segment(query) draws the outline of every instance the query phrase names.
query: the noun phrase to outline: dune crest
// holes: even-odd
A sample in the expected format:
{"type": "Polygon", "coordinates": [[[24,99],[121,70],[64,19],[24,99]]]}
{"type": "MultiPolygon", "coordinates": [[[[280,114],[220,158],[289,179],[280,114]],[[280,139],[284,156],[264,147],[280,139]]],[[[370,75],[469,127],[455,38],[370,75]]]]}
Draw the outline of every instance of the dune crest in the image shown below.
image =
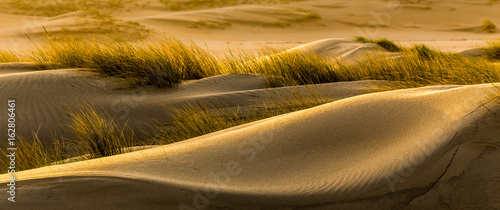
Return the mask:
{"type": "MultiPolygon", "coordinates": [[[[74,136],[65,124],[71,119],[68,113],[81,106],[89,105],[108,113],[122,124],[127,122],[129,126],[136,128],[142,128],[148,131],[156,127],[151,124],[151,120],[160,120],[168,122],[171,117],[167,111],[169,106],[179,108],[187,104],[208,104],[232,107],[249,107],[262,106],[264,102],[272,104],[270,97],[280,98],[278,96],[298,90],[303,91],[304,97],[312,97],[316,92],[327,98],[334,100],[366,93],[381,88],[376,86],[382,82],[366,81],[325,84],[310,86],[275,88],[268,89],[265,76],[235,74],[215,76],[194,81],[188,81],[176,88],[158,89],[147,87],[131,87],[119,80],[99,77],[87,70],[69,69],[38,71],[28,63],[19,63],[15,64],[2,64],[1,67],[9,70],[0,70],[0,87],[3,97],[19,101],[19,110],[24,110],[16,117],[23,123],[17,132],[25,137],[30,137],[33,131],[39,130],[38,135],[43,142],[50,142],[55,135],[70,138],[74,136]],[[318,89],[313,93],[307,89],[318,89]]],[[[7,123],[2,121],[0,131],[6,131],[7,123]]],[[[0,117],[7,117],[6,113],[0,113],[0,117]]],[[[0,108],[6,108],[4,103],[0,108]]]]}
{"type": "MultiPolygon", "coordinates": [[[[428,192],[449,195],[456,193],[468,196],[468,200],[455,199],[452,206],[468,203],[492,207],[500,204],[494,198],[498,193],[496,185],[484,194],[481,199],[469,194],[468,189],[455,186],[448,188],[450,180],[463,175],[477,174],[476,170],[487,170],[470,168],[470,163],[492,164],[499,160],[498,147],[480,143],[489,138],[490,143],[498,144],[498,117],[481,108],[490,94],[497,90],[491,85],[475,85],[471,86],[440,86],[376,93],[344,99],[317,107],[236,127],[177,143],[136,152],[92,160],[25,171],[18,174],[19,183],[25,187],[19,189],[19,204],[25,207],[51,205],[70,208],[79,205],[71,198],[89,199],[94,202],[84,204],[99,207],[113,205],[126,199],[130,205],[141,205],[197,208],[201,205],[209,208],[268,207],[302,207],[387,208],[395,206],[413,208],[414,202],[420,206],[433,205],[440,201],[424,198],[428,192]],[[48,204],[45,197],[37,196],[47,194],[54,198],[48,204]],[[83,185],[90,193],[82,193],[83,185]]],[[[488,108],[498,114],[498,107],[486,102],[488,108]]],[[[8,178],[2,174],[2,180],[8,178]]],[[[472,182],[477,179],[467,178],[472,182]]]]}
{"type": "Polygon", "coordinates": [[[320,40],[299,46],[286,51],[293,52],[297,52],[313,54],[319,55],[323,57],[334,59],[341,59],[345,61],[359,60],[371,55],[378,53],[387,53],[387,50],[374,43],[359,43],[351,40],[331,38],[332,39],[326,39],[320,40]]]}

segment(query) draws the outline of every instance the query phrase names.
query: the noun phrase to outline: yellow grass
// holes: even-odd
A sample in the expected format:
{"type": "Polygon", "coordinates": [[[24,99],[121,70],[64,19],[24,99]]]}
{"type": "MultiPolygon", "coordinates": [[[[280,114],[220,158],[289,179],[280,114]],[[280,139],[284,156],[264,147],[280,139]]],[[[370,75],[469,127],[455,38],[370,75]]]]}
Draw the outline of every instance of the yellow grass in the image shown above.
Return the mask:
{"type": "MultiPolygon", "coordinates": [[[[283,114],[313,107],[332,101],[319,90],[313,87],[305,90],[295,89],[282,93],[274,92],[270,97],[271,102],[262,104],[262,106],[251,110],[243,110],[238,107],[228,107],[222,104],[189,104],[179,109],[174,109],[170,110],[173,120],[168,127],[160,127],[161,132],[158,134],[160,142],[170,143],[184,140],[210,133],[239,125],[283,114]]],[[[159,124],[166,125],[160,121],[159,124]]]]}
{"type": "Polygon", "coordinates": [[[2,49],[0,49],[0,63],[17,62],[21,61],[20,57],[12,52],[13,51],[2,49]]]}
{"type": "MultiPolygon", "coordinates": [[[[326,59],[317,55],[310,55],[298,52],[283,52],[279,53],[275,50],[268,50],[259,57],[237,52],[227,52],[225,56],[217,56],[193,43],[186,44],[175,39],[165,38],[165,39],[149,41],[99,43],[76,39],[68,39],[63,42],[52,42],[36,47],[31,54],[31,59],[37,62],[41,67],[46,69],[55,67],[74,68],[82,67],[92,69],[104,75],[124,78],[136,85],[150,85],[160,87],[172,87],[180,84],[183,80],[196,79],[216,75],[230,73],[242,73],[267,75],[272,86],[314,84],[343,81],[370,80],[386,80],[404,82],[412,85],[408,87],[441,84],[474,84],[500,81],[498,66],[483,58],[470,58],[459,55],[434,51],[422,45],[412,47],[407,49],[401,48],[388,40],[382,39],[375,42],[400,53],[398,58],[389,58],[382,54],[375,54],[356,62],[345,62],[341,60],[326,59]]],[[[495,59],[498,50],[491,50],[489,56],[495,59]]],[[[492,49],[499,49],[495,44],[492,49]]]]}
{"type": "MultiPolygon", "coordinates": [[[[177,142],[246,123],[278,115],[308,108],[332,101],[323,95],[320,90],[310,88],[306,90],[294,90],[281,94],[277,93],[270,95],[271,103],[263,104],[261,108],[257,108],[246,112],[241,112],[238,107],[233,108],[221,106],[216,106],[212,104],[188,105],[181,108],[169,110],[173,117],[173,122],[158,122],[158,125],[170,125],[170,127],[159,126],[159,133],[152,133],[148,135],[150,139],[143,139],[137,142],[133,135],[125,136],[125,130],[127,126],[119,127],[110,116],[91,107],[87,107],[70,112],[72,119],[68,126],[75,134],[75,138],[63,140],[55,138],[50,148],[41,144],[35,132],[31,141],[21,137],[16,140],[17,155],[20,165],[15,166],[17,171],[41,167],[53,164],[59,164],[79,160],[75,157],[95,158],[128,152],[127,148],[139,145],[139,142],[152,142],[156,144],[163,144],[177,142]]],[[[7,150],[1,149],[0,153],[4,158],[7,154],[7,150]]],[[[2,164],[9,165],[8,159],[1,158],[2,164]]],[[[7,145],[2,145],[2,148],[7,148],[7,145]]]]}
{"type": "Polygon", "coordinates": [[[85,154],[89,154],[93,157],[97,157],[108,156],[122,153],[124,148],[130,147],[134,146],[134,138],[125,136],[124,132],[124,128],[120,128],[106,113],[102,113],[91,107],[87,107],[70,113],[72,121],[68,128],[72,130],[76,137],[74,141],[83,152],[85,154]]]}

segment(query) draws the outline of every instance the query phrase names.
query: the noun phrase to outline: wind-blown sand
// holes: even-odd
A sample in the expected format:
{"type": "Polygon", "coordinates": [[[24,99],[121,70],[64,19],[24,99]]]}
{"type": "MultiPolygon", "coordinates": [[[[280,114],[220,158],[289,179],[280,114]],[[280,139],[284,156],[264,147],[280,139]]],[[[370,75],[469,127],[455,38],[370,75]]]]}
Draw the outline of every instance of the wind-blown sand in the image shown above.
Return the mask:
{"type": "MultiPolygon", "coordinates": [[[[499,130],[498,106],[485,102],[496,89],[490,84],[469,86],[438,86],[370,94],[348,98],[317,107],[240,126],[178,143],[131,153],[81,162],[54,166],[17,173],[18,193],[17,208],[84,208],[100,209],[124,207],[133,208],[176,208],[180,205],[187,209],[203,207],[216,208],[260,207],[265,208],[378,208],[433,208],[440,205],[445,208],[457,209],[471,207],[497,208],[500,204],[497,196],[500,188],[498,175],[500,168],[496,164],[500,157],[498,150],[499,130]],[[493,112],[489,112],[482,108],[481,102],[493,112]]],[[[15,206],[2,199],[2,206],[15,206]]],[[[1,180],[7,180],[7,176],[3,174],[1,180]]],[[[4,184],[0,189],[7,190],[4,184]]]]}

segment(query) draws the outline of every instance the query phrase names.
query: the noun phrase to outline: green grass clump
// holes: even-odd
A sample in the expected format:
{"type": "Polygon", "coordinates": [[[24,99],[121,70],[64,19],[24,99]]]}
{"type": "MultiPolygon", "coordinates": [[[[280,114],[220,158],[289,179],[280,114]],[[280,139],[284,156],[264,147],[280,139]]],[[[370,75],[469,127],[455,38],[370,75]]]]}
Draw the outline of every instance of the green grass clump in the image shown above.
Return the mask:
{"type": "Polygon", "coordinates": [[[221,7],[238,5],[240,2],[237,0],[160,0],[160,3],[164,4],[168,9],[176,11],[179,10],[186,10],[204,8],[210,8],[221,7]]]}
{"type": "Polygon", "coordinates": [[[209,106],[197,105],[187,105],[182,108],[172,110],[173,121],[172,122],[174,129],[167,129],[161,136],[163,141],[170,142],[176,142],[210,133],[232,127],[237,125],[244,124],[247,120],[239,116],[238,110],[227,109],[222,113],[218,113],[210,110],[209,106]]]}
{"type": "MultiPolygon", "coordinates": [[[[38,137],[37,132],[33,133],[32,141],[22,137],[18,137],[15,141],[16,152],[16,171],[26,170],[56,164],[71,162],[79,160],[113,155],[128,152],[128,148],[133,147],[135,142],[132,133],[129,137],[125,135],[124,128],[120,128],[113,120],[105,120],[110,118],[104,113],[97,111],[91,107],[87,107],[70,113],[72,118],[71,122],[67,127],[75,133],[75,139],[63,140],[57,138],[53,138],[50,144],[43,145],[38,137]],[[75,158],[79,156],[83,158],[75,158]]],[[[10,164],[10,160],[6,158],[11,151],[6,150],[6,148],[12,147],[3,142],[0,144],[2,148],[0,151],[1,158],[0,163],[6,166],[10,164]]],[[[3,168],[1,172],[8,172],[3,168]]]]}
{"type": "Polygon", "coordinates": [[[124,132],[124,128],[120,128],[112,119],[108,121],[107,115],[99,112],[92,108],[84,108],[70,114],[72,118],[72,121],[69,127],[72,130],[76,137],[75,141],[78,146],[78,148],[82,150],[84,154],[89,154],[93,157],[98,157],[109,156],[122,153],[124,148],[130,147],[134,146],[133,138],[127,138],[124,132]]]}
{"type": "Polygon", "coordinates": [[[355,41],[362,43],[374,43],[378,45],[391,52],[400,52],[402,49],[398,45],[391,41],[385,38],[377,39],[375,40],[360,36],[356,36],[355,38],[354,36],[355,41]]]}
{"type": "Polygon", "coordinates": [[[409,51],[412,51],[417,55],[418,59],[423,60],[430,60],[437,57],[440,54],[424,45],[416,45],[409,51]]]}
{"type": "Polygon", "coordinates": [[[485,19],[484,19],[480,28],[481,31],[487,33],[495,33],[497,31],[497,27],[491,20],[485,19]]]}

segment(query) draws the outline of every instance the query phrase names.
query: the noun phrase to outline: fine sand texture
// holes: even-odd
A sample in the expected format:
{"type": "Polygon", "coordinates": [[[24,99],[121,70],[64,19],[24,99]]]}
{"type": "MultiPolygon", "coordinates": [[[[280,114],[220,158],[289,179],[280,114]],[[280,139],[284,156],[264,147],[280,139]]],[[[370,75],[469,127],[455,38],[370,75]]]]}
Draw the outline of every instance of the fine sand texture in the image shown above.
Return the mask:
{"type": "MultiPolygon", "coordinates": [[[[382,88],[376,84],[383,84],[379,81],[367,81],[334,83],[311,86],[272,88],[266,88],[266,82],[261,76],[247,75],[222,75],[185,83],[174,89],[132,88],[109,79],[100,78],[85,70],[72,70],[32,71],[0,74],[0,86],[4,100],[15,99],[18,105],[16,119],[19,125],[17,133],[25,137],[31,137],[32,133],[37,132],[42,142],[46,143],[51,141],[52,137],[62,137],[69,138],[74,137],[68,126],[71,121],[70,113],[84,107],[89,106],[106,112],[122,125],[126,124],[135,130],[139,137],[143,132],[149,132],[156,128],[153,121],[157,120],[167,122],[171,117],[169,110],[173,108],[180,108],[189,104],[208,105],[218,107],[237,107],[244,108],[261,107],[265,103],[271,105],[275,99],[291,98],[298,90],[304,99],[320,96],[326,100],[334,100],[375,91],[382,88]]],[[[1,130],[7,132],[7,121],[0,122],[1,130]]],[[[1,113],[2,120],[7,118],[7,113],[1,113]]],[[[2,103],[1,108],[8,109],[7,105],[2,103]]]]}
{"type": "MultiPolygon", "coordinates": [[[[262,107],[264,103],[272,105],[274,100],[283,101],[298,92],[303,99],[318,97],[330,101],[367,93],[383,89],[384,81],[362,81],[275,88],[268,87],[265,77],[257,75],[232,74],[216,76],[193,81],[186,81],[178,87],[166,89],[159,89],[148,87],[132,87],[119,80],[106,78],[96,75],[89,70],[83,69],[62,69],[39,71],[30,63],[9,63],[0,65],[0,86],[3,100],[15,99],[18,103],[17,111],[20,113],[16,118],[20,124],[17,133],[25,137],[31,137],[32,133],[37,132],[42,142],[47,143],[54,137],[69,138],[73,137],[68,125],[71,120],[70,113],[86,106],[91,106],[107,113],[122,125],[126,124],[133,128],[136,134],[148,133],[156,128],[152,121],[159,121],[168,122],[171,117],[170,108],[180,108],[188,104],[203,104],[218,107],[237,107],[249,109],[253,107],[262,107]]],[[[334,59],[352,60],[366,56],[367,53],[382,52],[382,48],[371,44],[361,44],[341,39],[325,39],[291,49],[307,53],[314,53],[334,59]]],[[[7,132],[7,121],[0,121],[0,131],[7,132]]],[[[2,119],[7,118],[7,113],[3,112],[0,115],[2,119]]],[[[1,104],[0,109],[8,109],[7,104],[1,104]]]]}
{"type": "MultiPolygon", "coordinates": [[[[487,99],[498,90],[490,84],[469,86],[434,86],[415,89],[399,90],[352,97],[309,109],[247,124],[177,143],[145,150],[87,161],[41,168],[17,173],[19,199],[14,204],[2,199],[2,206],[17,209],[53,209],[88,208],[97,209],[118,208],[179,209],[260,208],[351,209],[383,209],[396,208],[417,209],[426,208],[465,209],[469,207],[491,209],[499,206],[498,193],[500,193],[498,136],[500,123],[498,107],[487,99]]],[[[2,184],[0,189],[7,190],[6,185],[2,184]]],[[[8,179],[7,175],[1,175],[2,180],[8,179]]]]}
{"type": "MultiPolygon", "coordinates": [[[[271,47],[279,53],[296,52],[315,55],[352,64],[374,55],[396,60],[401,58],[402,53],[392,53],[377,44],[354,42],[355,35],[373,39],[388,38],[404,48],[422,43],[434,50],[459,53],[471,57],[483,56],[490,42],[499,40],[500,28],[484,30],[484,23],[489,21],[500,26],[500,1],[490,0],[226,0],[64,0],[58,1],[0,0],[0,52],[13,52],[23,58],[11,63],[0,63],[0,135],[7,137],[8,100],[16,99],[16,134],[31,140],[32,133],[36,133],[42,144],[48,146],[56,139],[77,140],[70,128],[71,112],[88,107],[107,113],[106,119],[131,129],[124,130],[127,137],[132,131],[137,139],[145,139],[159,130],[157,121],[166,127],[173,125],[175,110],[191,105],[205,105],[215,112],[228,109],[241,111],[242,115],[286,102],[298,95],[306,102],[320,98],[329,102],[322,105],[245,124],[167,145],[147,145],[128,153],[56,165],[16,172],[16,203],[7,201],[10,174],[0,174],[0,209],[97,209],[349,209],[500,209],[500,84],[446,85],[397,90],[398,82],[366,80],[293,86],[273,87],[266,76],[254,74],[227,74],[186,81],[175,87],[132,86],[123,79],[101,76],[92,69],[58,69],[42,70],[28,58],[33,47],[70,38],[110,43],[152,43],[174,37],[184,43],[194,43],[217,57],[229,52],[240,52],[255,55],[271,47]],[[75,7],[75,2],[88,4],[84,7],[75,7]]],[[[271,54],[248,62],[257,62],[277,55],[271,54]]]]}
{"type": "MultiPolygon", "coordinates": [[[[17,50],[19,46],[29,46],[33,41],[38,42],[46,41],[45,33],[55,36],[62,34],[81,36],[87,35],[93,37],[103,35],[111,39],[126,40],[152,35],[165,36],[171,35],[182,38],[191,39],[197,43],[215,48],[224,48],[228,46],[246,49],[254,49],[264,45],[272,45],[294,47],[307,42],[331,38],[339,38],[350,39],[354,36],[363,36],[371,38],[385,37],[404,44],[424,43],[434,48],[446,51],[460,51],[476,47],[487,47],[487,42],[498,37],[499,29],[487,33],[481,30],[482,21],[486,19],[500,26],[500,17],[498,13],[500,6],[497,1],[487,0],[476,1],[468,0],[446,0],[442,1],[432,0],[421,1],[403,0],[399,1],[371,0],[296,0],[284,1],[272,0],[218,1],[212,0],[202,1],[211,3],[174,9],[170,6],[156,1],[137,0],[132,3],[125,1],[122,7],[112,9],[105,7],[100,9],[98,4],[93,8],[82,10],[65,8],[66,4],[61,4],[62,9],[57,10],[58,6],[48,7],[54,3],[29,2],[33,8],[29,10],[10,1],[4,0],[6,3],[0,6],[0,45],[10,46],[17,50]]],[[[198,2],[191,0],[172,0],[176,2],[198,2]]]]}

